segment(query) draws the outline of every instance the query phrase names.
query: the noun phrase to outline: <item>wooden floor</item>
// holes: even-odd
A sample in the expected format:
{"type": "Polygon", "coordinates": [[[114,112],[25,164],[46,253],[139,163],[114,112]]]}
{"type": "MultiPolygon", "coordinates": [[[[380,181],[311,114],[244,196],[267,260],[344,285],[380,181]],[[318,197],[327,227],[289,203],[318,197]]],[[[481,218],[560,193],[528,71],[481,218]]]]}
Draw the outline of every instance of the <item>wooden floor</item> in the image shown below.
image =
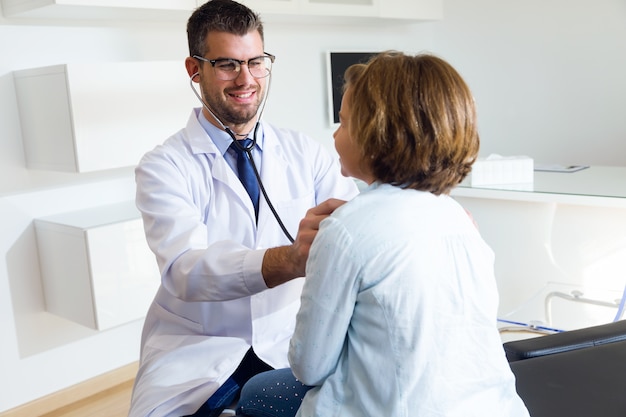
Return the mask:
{"type": "Polygon", "coordinates": [[[127,417],[129,409],[133,381],[131,380],[87,398],[78,401],[51,412],[41,415],[43,417],[127,417]]]}
{"type": "Polygon", "coordinates": [[[130,402],[134,380],[139,366],[136,362],[125,366],[33,401],[13,409],[0,413],[0,417],[117,417],[127,417],[130,406],[130,402]]]}

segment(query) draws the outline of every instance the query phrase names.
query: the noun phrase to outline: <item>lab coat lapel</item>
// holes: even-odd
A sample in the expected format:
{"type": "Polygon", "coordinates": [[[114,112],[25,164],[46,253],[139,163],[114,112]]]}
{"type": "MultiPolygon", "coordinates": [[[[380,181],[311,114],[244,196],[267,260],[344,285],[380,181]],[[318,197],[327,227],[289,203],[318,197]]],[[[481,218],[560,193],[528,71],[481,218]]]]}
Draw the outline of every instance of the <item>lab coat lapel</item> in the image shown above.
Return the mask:
{"type": "Polygon", "coordinates": [[[268,127],[264,127],[265,134],[263,154],[263,163],[261,173],[261,177],[264,184],[268,184],[268,189],[271,188],[272,193],[270,196],[271,199],[283,200],[288,194],[286,191],[287,181],[287,175],[290,162],[286,158],[275,134],[274,130],[268,127]]]}
{"type": "MultiPolygon", "coordinates": [[[[264,132],[263,157],[263,161],[260,174],[267,193],[269,198],[279,212],[279,216],[283,217],[287,215],[284,211],[280,209],[281,203],[290,198],[288,179],[289,166],[291,162],[286,158],[275,132],[268,124],[263,125],[264,132]]],[[[258,236],[272,235],[277,232],[276,220],[263,196],[261,195],[259,207],[258,236]]],[[[289,231],[293,234],[296,231],[289,231]]],[[[282,235],[282,231],[277,233],[282,235]]]]}
{"type": "Polygon", "coordinates": [[[227,163],[222,155],[216,155],[212,169],[212,173],[214,180],[222,183],[225,190],[232,194],[229,198],[237,199],[245,208],[248,215],[253,222],[256,222],[254,208],[251,200],[243,185],[236,174],[227,163]]]}
{"type": "Polygon", "coordinates": [[[189,132],[189,141],[194,153],[198,154],[203,152],[212,161],[211,166],[211,174],[213,182],[220,182],[223,188],[228,194],[227,198],[233,200],[238,200],[246,209],[241,211],[245,211],[253,223],[256,221],[253,206],[249,196],[235,172],[230,167],[217,147],[198,121],[197,114],[192,114],[188,122],[187,128],[189,132]]]}

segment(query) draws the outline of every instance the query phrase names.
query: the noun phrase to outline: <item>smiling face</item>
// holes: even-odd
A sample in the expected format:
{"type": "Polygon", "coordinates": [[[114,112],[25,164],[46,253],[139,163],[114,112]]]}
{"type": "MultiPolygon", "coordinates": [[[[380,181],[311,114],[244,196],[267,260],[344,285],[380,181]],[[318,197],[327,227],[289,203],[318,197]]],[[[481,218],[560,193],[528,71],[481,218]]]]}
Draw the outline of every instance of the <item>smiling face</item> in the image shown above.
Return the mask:
{"type": "MultiPolygon", "coordinates": [[[[193,79],[199,82],[204,101],[215,115],[227,126],[237,133],[248,133],[253,127],[256,121],[256,113],[262,101],[267,78],[256,79],[250,73],[246,64],[243,64],[237,78],[227,81],[218,79],[211,64],[207,62],[200,62],[193,58],[187,58],[187,68],[190,75],[198,70],[200,76],[193,79]]],[[[208,32],[206,39],[206,54],[203,58],[212,59],[230,58],[242,61],[247,61],[251,58],[262,56],[264,52],[262,37],[257,31],[252,31],[243,36],[222,32],[208,32]]],[[[205,116],[216,126],[221,127],[205,109],[203,109],[205,116]]]]}

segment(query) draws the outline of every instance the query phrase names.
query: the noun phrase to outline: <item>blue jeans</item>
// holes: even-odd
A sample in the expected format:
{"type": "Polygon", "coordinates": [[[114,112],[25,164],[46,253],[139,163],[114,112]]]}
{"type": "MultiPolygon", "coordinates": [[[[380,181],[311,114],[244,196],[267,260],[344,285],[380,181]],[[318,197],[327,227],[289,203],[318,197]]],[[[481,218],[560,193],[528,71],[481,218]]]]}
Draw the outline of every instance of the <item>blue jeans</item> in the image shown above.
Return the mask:
{"type": "Polygon", "coordinates": [[[236,370],[200,408],[192,415],[187,417],[218,417],[226,407],[233,403],[248,380],[255,375],[267,371],[274,369],[257,357],[251,347],[244,357],[236,370]]]}
{"type": "Polygon", "coordinates": [[[289,368],[266,371],[258,374],[250,379],[243,387],[241,393],[236,412],[238,416],[255,417],[294,417],[300,405],[305,394],[311,387],[305,385],[298,380],[289,368]]]}

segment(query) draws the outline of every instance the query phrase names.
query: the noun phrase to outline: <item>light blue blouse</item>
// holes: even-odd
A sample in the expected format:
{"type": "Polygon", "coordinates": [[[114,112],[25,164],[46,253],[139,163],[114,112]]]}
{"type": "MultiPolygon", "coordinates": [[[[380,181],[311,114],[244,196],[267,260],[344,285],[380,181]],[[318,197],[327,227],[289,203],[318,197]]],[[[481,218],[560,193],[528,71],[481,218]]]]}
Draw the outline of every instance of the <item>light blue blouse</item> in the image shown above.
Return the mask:
{"type": "Polygon", "coordinates": [[[296,328],[290,344],[289,360],[294,373],[303,383],[317,386],[308,392],[297,416],[343,417],[390,416],[396,417],[461,416],[501,417],[528,416],[526,408],[516,393],[514,378],[506,360],[496,325],[498,297],[494,273],[494,256],[463,208],[450,197],[374,183],[324,221],[311,248],[296,328]]]}

